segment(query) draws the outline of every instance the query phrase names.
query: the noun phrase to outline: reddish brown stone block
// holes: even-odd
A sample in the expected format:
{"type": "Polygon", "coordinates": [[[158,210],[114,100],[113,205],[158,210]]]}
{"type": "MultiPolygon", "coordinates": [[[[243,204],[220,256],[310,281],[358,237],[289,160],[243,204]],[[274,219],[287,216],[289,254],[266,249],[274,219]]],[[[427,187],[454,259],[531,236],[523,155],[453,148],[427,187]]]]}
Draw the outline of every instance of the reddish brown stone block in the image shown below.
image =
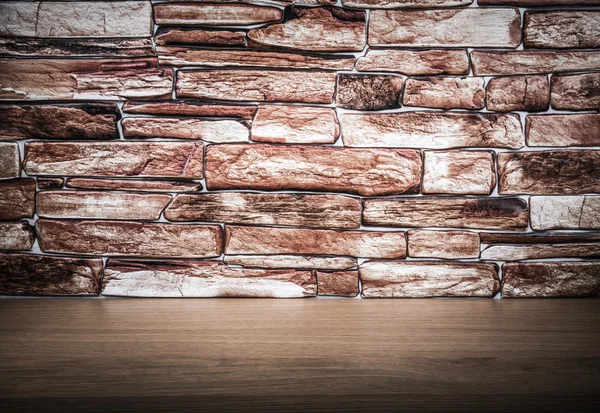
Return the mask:
{"type": "Polygon", "coordinates": [[[600,256],[600,243],[580,244],[573,244],[520,245],[495,245],[488,247],[481,252],[481,260],[504,261],[516,261],[534,259],[557,258],[592,258],[600,256]]]}
{"type": "MultiPolygon", "coordinates": [[[[554,232],[545,234],[533,233],[526,233],[522,234],[516,233],[492,233],[480,232],[481,243],[486,244],[497,244],[501,243],[512,244],[532,244],[565,243],[573,243],[600,242],[600,233],[588,232],[574,232],[570,233],[554,232]]],[[[533,197],[529,199],[541,198],[539,197],[533,197]]],[[[544,197],[547,198],[556,198],[554,197],[544,197]]],[[[532,213],[533,211],[533,202],[532,204],[532,213]]]]}
{"type": "Polygon", "coordinates": [[[157,45],[175,45],[179,44],[205,46],[220,47],[244,47],[246,44],[246,34],[244,31],[222,30],[190,29],[172,28],[160,28],[155,34],[154,39],[157,45]]]}
{"type": "Polygon", "coordinates": [[[524,41],[525,47],[550,48],[591,48],[600,47],[600,12],[596,11],[562,10],[553,11],[535,12],[526,11],[524,17],[524,41]]]}
{"type": "Polygon", "coordinates": [[[169,102],[154,102],[150,103],[136,102],[126,102],[123,107],[123,111],[127,113],[155,115],[185,116],[212,117],[221,117],[240,118],[249,120],[253,119],[257,109],[257,105],[236,106],[238,105],[221,105],[197,103],[189,101],[173,101],[169,102]]]}
{"type": "Polygon", "coordinates": [[[596,110],[600,109],[600,72],[596,73],[591,73],[576,75],[569,75],[553,76],[551,80],[551,101],[553,109],[576,110],[596,110]]]}
{"type": "Polygon", "coordinates": [[[0,38],[0,54],[7,56],[30,57],[127,57],[143,57],[155,55],[152,45],[152,40],[148,38],[146,39],[52,39],[30,38],[0,38]]]}
{"type": "Polygon", "coordinates": [[[21,173],[20,156],[19,148],[17,143],[6,143],[0,142],[0,179],[11,178],[15,178],[20,177],[21,173]]]}
{"type": "Polygon", "coordinates": [[[402,96],[403,81],[402,77],[389,75],[368,75],[346,74],[342,73],[337,75],[337,82],[336,105],[342,108],[358,110],[379,110],[396,108],[401,106],[402,96]]]}
{"type": "Polygon", "coordinates": [[[331,296],[354,297],[359,294],[358,271],[345,271],[329,272],[317,271],[318,295],[323,296],[331,296]]]}
{"type": "Polygon", "coordinates": [[[386,9],[389,8],[393,9],[408,8],[423,8],[446,7],[465,6],[473,3],[473,0],[342,0],[342,4],[346,7],[376,9],[382,8],[386,9]]]}
{"type": "Polygon", "coordinates": [[[21,179],[4,180],[0,180],[0,220],[15,220],[25,218],[33,218],[35,206],[35,192],[36,184],[34,179],[19,178],[21,179]]]}
{"type": "Polygon", "coordinates": [[[141,118],[126,118],[122,120],[123,133],[125,138],[165,138],[199,140],[199,139],[211,142],[247,142],[249,137],[249,129],[247,125],[241,122],[233,120],[214,120],[167,118],[159,117],[143,117],[141,118]]]}
{"type": "Polygon", "coordinates": [[[19,221],[15,222],[0,222],[0,250],[9,251],[19,251],[30,250],[33,246],[35,235],[35,229],[26,221],[19,221]]]}
{"type": "Polygon", "coordinates": [[[38,189],[46,189],[61,188],[66,180],[63,178],[55,178],[51,177],[45,178],[39,177],[41,178],[37,178],[37,183],[38,189]]]}
{"type": "Polygon", "coordinates": [[[419,79],[411,78],[407,79],[404,95],[404,105],[411,106],[450,109],[454,108],[471,109],[484,109],[485,96],[484,79],[472,77],[454,78],[431,77],[424,79],[419,79]]]}
{"type": "Polygon", "coordinates": [[[279,21],[282,17],[282,10],[278,8],[248,4],[188,3],[163,3],[154,5],[154,19],[156,24],[163,25],[188,25],[211,26],[228,26],[251,25],[279,21]]]}
{"type": "Polygon", "coordinates": [[[453,75],[465,75],[469,73],[469,58],[466,50],[439,49],[421,50],[398,50],[392,49],[386,50],[370,49],[365,56],[357,58],[356,68],[360,71],[377,71],[394,72],[406,75],[442,75],[446,74],[453,75]]]}
{"type": "Polygon", "coordinates": [[[494,78],[490,80],[487,86],[487,106],[488,110],[501,112],[520,111],[540,111],[547,110],[550,104],[549,93],[549,84],[547,76],[541,75],[539,76],[515,76],[494,78]]]}
{"type": "Polygon", "coordinates": [[[525,129],[528,146],[555,146],[559,147],[576,146],[600,146],[600,114],[590,113],[585,114],[553,115],[533,115],[527,116],[525,129]]]}
{"type": "MultiPolygon", "coordinates": [[[[66,182],[66,188],[109,190],[136,191],[143,192],[196,192],[202,190],[202,184],[197,182],[191,182],[171,180],[164,180],[118,179],[101,179],[79,178],[69,178],[66,182]]],[[[38,187],[40,180],[42,178],[38,178],[38,187]]]]}
{"type": "Polygon", "coordinates": [[[407,232],[408,238],[408,253],[409,257],[424,258],[462,259],[469,258],[478,258],[480,251],[480,241],[479,236],[476,232],[464,231],[445,231],[423,230],[411,230],[407,232]]]}
{"type": "Polygon", "coordinates": [[[290,255],[227,255],[223,258],[225,263],[231,265],[238,265],[243,267],[258,268],[283,268],[306,269],[337,270],[345,270],[356,267],[357,263],[355,259],[347,257],[306,256],[290,255]]]}

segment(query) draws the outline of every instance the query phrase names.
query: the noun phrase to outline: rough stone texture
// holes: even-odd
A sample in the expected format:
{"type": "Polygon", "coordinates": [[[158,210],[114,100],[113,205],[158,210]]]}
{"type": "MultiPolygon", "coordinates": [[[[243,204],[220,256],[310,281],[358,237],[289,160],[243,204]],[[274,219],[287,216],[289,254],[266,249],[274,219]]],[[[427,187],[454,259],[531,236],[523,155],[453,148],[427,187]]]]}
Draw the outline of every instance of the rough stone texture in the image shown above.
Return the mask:
{"type": "Polygon", "coordinates": [[[493,190],[496,183],[494,151],[425,151],[422,189],[422,194],[456,194],[489,195],[493,190]]]}
{"type": "Polygon", "coordinates": [[[359,266],[359,272],[362,285],[362,296],[366,298],[414,298],[437,297],[492,297],[499,291],[500,287],[496,266],[492,264],[474,263],[455,263],[423,262],[396,262],[372,261],[364,263],[359,266]]]}
{"type": "MultiPolygon", "coordinates": [[[[113,179],[100,179],[78,178],[69,178],[66,182],[66,188],[72,188],[85,189],[108,190],[138,191],[147,192],[196,192],[202,190],[202,184],[198,182],[191,182],[171,180],[165,180],[113,179]]],[[[40,178],[38,178],[38,185],[39,187],[40,178]]]]}
{"type": "Polygon", "coordinates": [[[102,260],[98,258],[90,259],[71,258],[23,254],[6,254],[0,253],[0,295],[50,295],[54,296],[69,295],[98,295],[102,276],[102,260]]]}
{"type": "Polygon", "coordinates": [[[218,47],[224,47],[228,46],[235,47],[244,47],[246,44],[246,33],[242,31],[226,30],[185,29],[177,28],[159,28],[154,37],[156,44],[161,45],[181,44],[192,45],[218,47]]]}
{"type": "Polygon", "coordinates": [[[24,169],[29,175],[72,176],[101,176],[124,177],[132,176],[149,177],[174,177],[198,179],[203,179],[203,144],[199,142],[130,142],[116,141],[109,143],[83,142],[29,142],[25,144],[25,152],[24,169]]]}
{"type": "Polygon", "coordinates": [[[336,141],[340,134],[336,112],[332,108],[297,106],[260,106],[252,123],[251,135],[252,141],[278,143],[311,144],[317,143],[332,144],[336,141]]]}
{"type": "Polygon", "coordinates": [[[196,103],[189,101],[170,101],[172,102],[152,103],[146,103],[126,102],[123,107],[123,111],[127,113],[155,115],[187,116],[210,117],[223,117],[240,118],[249,120],[253,119],[257,109],[255,105],[240,106],[228,105],[219,105],[196,103]]]}
{"type": "Polygon", "coordinates": [[[470,258],[478,258],[480,251],[480,241],[479,236],[476,232],[462,231],[445,231],[423,230],[412,230],[407,232],[408,240],[408,256],[412,257],[423,258],[459,259],[470,258]]]}
{"type": "Polygon", "coordinates": [[[519,111],[540,111],[547,110],[550,104],[549,93],[549,84],[547,76],[541,75],[533,75],[529,76],[515,76],[494,78],[490,80],[487,86],[487,110],[502,112],[519,111]]]}
{"type": "Polygon", "coordinates": [[[34,241],[34,228],[26,221],[20,221],[18,222],[0,222],[0,250],[9,251],[29,250],[32,248],[34,241]]]}
{"type": "Polygon", "coordinates": [[[63,178],[55,178],[51,177],[45,178],[41,177],[37,179],[37,183],[38,189],[44,189],[61,188],[66,180],[63,178]]]}
{"type": "Polygon", "coordinates": [[[217,257],[222,253],[222,234],[221,227],[217,225],[178,225],[159,223],[151,223],[124,221],[99,221],[59,220],[39,219],[36,224],[39,245],[41,250],[45,252],[76,254],[89,254],[109,256],[181,257],[186,258],[200,258],[217,257]]]}
{"type": "Polygon", "coordinates": [[[390,8],[394,9],[399,8],[419,8],[442,7],[446,7],[465,6],[473,3],[473,0],[342,0],[342,4],[346,7],[376,9],[383,8],[385,9],[390,8]]]}
{"type": "Polygon", "coordinates": [[[225,231],[225,250],[227,254],[298,254],[321,255],[337,255],[353,257],[401,259],[406,257],[406,238],[404,232],[348,231],[293,228],[258,227],[232,226],[228,224],[225,231]]]}
{"type": "Polygon", "coordinates": [[[425,50],[383,50],[369,49],[365,56],[357,58],[356,68],[360,71],[380,71],[395,72],[407,75],[442,75],[446,74],[455,75],[465,75],[469,73],[469,58],[466,50],[437,49],[425,50]]]}
{"type": "Polygon", "coordinates": [[[335,89],[335,73],[312,71],[235,70],[216,70],[212,71],[189,72],[185,71],[177,72],[176,93],[178,97],[191,98],[240,101],[271,101],[317,103],[332,103],[335,89]]]}
{"type": "Polygon", "coordinates": [[[172,92],[173,74],[171,69],[156,68],[156,59],[88,59],[84,60],[56,59],[18,59],[0,58],[0,91],[0,100],[88,100],[158,98],[170,98],[172,92]]]}
{"type": "Polygon", "coordinates": [[[264,46],[306,51],[332,52],[347,51],[362,51],[366,43],[366,31],[365,12],[355,11],[332,7],[321,7],[315,8],[293,7],[286,21],[280,24],[273,24],[265,27],[253,29],[248,32],[248,40],[254,44],[264,46]]]}
{"type": "Polygon", "coordinates": [[[600,292],[600,262],[536,262],[534,263],[509,263],[502,266],[503,279],[502,294],[503,298],[520,297],[580,297],[597,296],[600,292]]]}
{"type": "Polygon", "coordinates": [[[556,232],[543,234],[533,233],[526,233],[522,234],[516,233],[491,233],[481,232],[479,233],[482,244],[497,244],[501,243],[512,244],[519,244],[574,243],[600,242],[600,233],[596,232],[574,232],[570,233],[556,232]]]}
{"type": "Polygon", "coordinates": [[[329,272],[317,271],[318,295],[323,296],[333,296],[354,297],[359,294],[358,271],[345,271],[329,272]]]}
{"type": "Polygon", "coordinates": [[[589,48],[600,47],[600,12],[594,11],[560,10],[561,11],[526,12],[524,16],[524,43],[525,47],[543,48],[589,48]]]}
{"type": "Polygon", "coordinates": [[[224,262],[230,265],[239,265],[244,267],[267,268],[284,268],[307,269],[344,270],[356,267],[357,263],[355,259],[344,257],[298,256],[294,255],[225,255],[224,262]]]}
{"type": "Polygon", "coordinates": [[[194,49],[188,48],[158,46],[157,50],[160,64],[179,67],[188,66],[231,67],[274,67],[304,69],[339,70],[352,70],[354,66],[354,58],[350,56],[341,56],[337,57],[299,54],[265,51],[237,50],[194,49]]]}
{"type": "Polygon", "coordinates": [[[417,79],[413,78],[407,79],[406,84],[403,101],[404,105],[409,106],[449,109],[455,108],[468,109],[483,109],[485,104],[485,94],[484,79],[480,77],[465,77],[461,78],[451,77],[446,78],[434,77],[423,79],[417,79]]]}
{"type": "Polygon", "coordinates": [[[433,149],[442,149],[460,147],[490,147],[519,149],[525,144],[519,117],[514,114],[484,114],[462,113],[426,112],[415,111],[411,112],[376,114],[341,114],[340,121],[343,141],[345,146],[368,147],[403,147],[433,149]]]}
{"type": "Polygon", "coordinates": [[[8,143],[0,142],[0,179],[11,178],[15,178],[20,177],[21,173],[20,158],[19,148],[17,143],[8,143]]]}
{"type": "Polygon", "coordinates": [[[548,244],[544,245],[496,245],[488,247],[481,252],[481,260],[506,261],[515,261],[533,259],[556,258],[571,258],[600,257],[600,244],[548,244]]]}
{"type": "Polygon", "coordinates": [[[24,38],[0,38],[0,55],[25,57],[133,57],[154,56],[151,39],[56,39],[24,38]]]}
{"type": "Polygon", "coordinates": [[[556,146],[560,147],[573,146],[600,146],[600,114],[590,114],[548,115],[527,116],[525,128],[527,143],[528,146],[556,146]]]}
{"type": "Polygon", "coordinates": [[[549,151],[506,153],[498,153],[499,194],[566,194],[581,194],[591,192],[600,192],[600,151],[586,150],[557,150],[549,151]]]}
{"type": "Polygon", "coordinates": [[[229,268],[222,263],[213,261],[195,262],[173,261],[159,262],[114,261],[110,259],[105,270],[102,294],[109,296],[168,297],[266,297],[287,298],[315,296],[317,291],[316,280],[312,271],[240,269],[229,268]]]}
{"type": "Polygon", "coordinates": [[[251,25],[279,21],[282,17],[282,10],[274,7],[270,7],[247,4],[207,4],[189,3],[175,4],[164,3],[154,5],[154,19],[156,24],[163,25],[171,24],[176,25],[226,26],[251,25]]]}
{"type": "Polygon", "coordinates": [[[478,0],[478,5],[508,5],[530,7],[535,7],[539,6],[544,7],[558,5],[585,5],[596,6],[600,4],[599,0],[478,0]]]}
{"type": "Polygon", "coordinates": [[[551,83],[551,101],[553,109],[574,110],[596,110],[600,109],[600,72],[594,73],[575,75],[552,76],[551,83]]]}
{"type": "Polygon", "coordinates": [[[118,109],[116,104],[86,103],[84,104],[54,105],[0,105],[0,140],[40,139],[65,139],[90,140],[119,139],[117,124],[118,109]]]}
{"type": "Polygon", "coordinates": [[[123,133],[125,138],[165,138],[188,139],[199,139],[211,142],[247,142],[249,137],[249,131],[248,126],[241,122],[233,120],[213,120],[144,117],[140,118],[126,118],[122,120],[123,133]]]}
{"type": "Polygon", "coordinates": [[[73,2],[28,2],[11,1],[0,3],[0,36],[15,36],[52,38],[87,37],[150,37],[152,33],[152,7],[149,1],[117,1],[105,2],[99,1],[89,2],[85,1],[73,2]]]}
{"type": "Polygon", "coordinates": [[[40,217],[55,218],[111,219],[154,220],[159,219],[161,212],[171,200],[171,196],[166,194],[143,194],[82,191],[45,191],[37,193],[36,208],[37,213],[40,217]]]}
{"type": "Polygon", "coordinates": [[[520,230],[526,230],[528,223],[528,213],[527,202],[519,198],[426,198],[406,198],[368,199],[363,201],[363,225],[372,226],[465,228],[520,230]]]}
{"type": "Polygon", "coordinates": [[[530,196],[531,222],[531,227],[535,230],[562,229],[600,229],[600,196],[530,196]]]}
{"type": "Polygon", "coordinates": [[[337,76],[336,106],[342,108],[358,110],[379,110],[397,108],[401,106],[402,96],[402,90],[404,81],[402,77],[389,75],[373,75],[343,74],[337,76]]]}
{"type": "Polygon", "coordinates": [[[515,9],[503,8],[494,9],[488,8],[464,8],[466,9],[444,10],[409,11],[401,10],[375,10],[371,12],[369,24],[369,46],[440,47],[517,47],[521,41],[521,21],[519,12],[515,9]]]}
{"type": "Polygon", "coordinates": [[[471,53],[471,59],[473,67],[473,73],[480,76],[499,75],[533,74],[542,73],[557,73],[590,70],[597,70],[600,64],[600,51],[577,51],[573,52],[563,51],[533,51],[529,50],[504,52],[498,51],[478,51],[476,50],[471,53]]]}
{"type": "Polygon", "coordinates": [[[36,183],[34,179],[20,178],[21,179],[4,180],[0,180],[0,220],[15,220],[25,218],[33,218],[35,206],[35,191],[36,183]]]}
{"type": "Polygon", "coordinates": [[[338,195],[309,195],[244,193],[225,192],[218,193],[191,195],[178,195],[165,211],[165,218],[171,221],[185,221],[218,222],[244,224],[265,225],[300,226],[332,228],[359,228],[361,220],[361,205],[359,200],[349,197],[338,195]]]}
{"type": "Polygon", "coordinates": [[[373,149],[264,145],[210,145],[206,151],[206,183],[209,190],[223,189],[290,190],[343,192],[367,196],[413,193],[418,191],[421,179],[421,159],[419,151],[411,150],[373,149]]]}

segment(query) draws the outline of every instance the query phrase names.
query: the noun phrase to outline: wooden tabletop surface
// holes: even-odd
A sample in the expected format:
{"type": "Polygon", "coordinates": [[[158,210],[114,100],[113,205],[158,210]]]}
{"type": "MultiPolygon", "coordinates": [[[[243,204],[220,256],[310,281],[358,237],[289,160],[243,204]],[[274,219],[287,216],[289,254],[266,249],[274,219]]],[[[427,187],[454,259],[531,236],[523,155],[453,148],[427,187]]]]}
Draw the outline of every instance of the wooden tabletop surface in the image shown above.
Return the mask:
{"type": "Polygon", "coordinates": [[[361,300],[313,299],[284,300],[268,299],[0,299],[0,403],[9,411],[177,411],[265,411],[324,411],[328,412],[371,411],[500,411],[508,409],[546,411],[589,409],[600,407],[600,300],[361,300]]]}

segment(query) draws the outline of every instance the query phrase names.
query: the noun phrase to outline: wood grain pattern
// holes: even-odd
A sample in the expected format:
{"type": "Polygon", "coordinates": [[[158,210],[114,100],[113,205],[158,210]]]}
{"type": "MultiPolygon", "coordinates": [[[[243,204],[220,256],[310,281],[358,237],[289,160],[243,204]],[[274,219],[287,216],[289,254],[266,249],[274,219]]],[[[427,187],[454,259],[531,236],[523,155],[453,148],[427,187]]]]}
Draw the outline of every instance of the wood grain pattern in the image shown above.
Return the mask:
{"type": "Polygon", "coordinates": [[[70,411],[269,411],[288,412],[311,411],[343,412],[400,411],[523,411],[590,411],[600,403],[600,305],[598,300],[299,300],[223,299],[187,300],[50,299],[46,300],[0,300],[0,402],[7,411],[55,411],[68,404],[70,411]]]}

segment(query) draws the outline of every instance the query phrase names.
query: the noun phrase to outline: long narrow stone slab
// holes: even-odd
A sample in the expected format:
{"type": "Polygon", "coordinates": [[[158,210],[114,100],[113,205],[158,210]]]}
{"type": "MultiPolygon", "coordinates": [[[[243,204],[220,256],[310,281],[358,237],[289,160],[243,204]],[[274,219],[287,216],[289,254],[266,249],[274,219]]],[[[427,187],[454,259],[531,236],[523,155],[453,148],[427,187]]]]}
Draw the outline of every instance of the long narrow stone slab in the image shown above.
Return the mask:
{"type": "Polygon", "coordinates": [[[292,228],[258,227],[235,226],[227,225],[225,233],[225,253],[230,254],[287,254],[336,255],[360,258],[394,258],[401,259],[406,257],[406,238],[404,232],[350,231],[292,228]]]}
{"type": "Polygon", "coordinates": [[[155,55],[150,38],[138,39],[52,39],[30,38],[0,38],[0,54],[5,56],[28,57],[125,57],[142,57],[155,55]]]}
{"type": "Polygon", "coordinates": [[[365,149],[321,147],[264,145],[211,145],[206,150],[206,178],[207,188],[211,190],[224,189],[291,190],[343,192],[367,196],[412,193],[418,191],[421,179],[421,157],[419,151],[411,150],[377,149],[365,149]]]}
{"type": "Polygon", "coordinates": [[[191,101],[171,101],[169,102],[126,102],[123,106],[123,111],[127,113],[138,114],[180,116],[217,117],[238,118],[252,120],[257,110],[257,105],[223,105],[209,104],[191,101]]]}
{"type": "Polygon", "coordinates": [[[165,211],[165,218],[171,221],[185,221],[218,222],[242,224],[295,226],[345,228],[359,228],[361,220],[361,205],[359,200],[350,197],[338,195],[314,195],[272,194],[223,192],[206,194],[190,195],[178,195],[165,211]]]}
{"type": "Polygon", "coordinates": [[[527,229],[528,221],[528,211],[527,202],[519,198],[438,198],[424,197],[422,198],[405,198],[367,199],[363,201],[363,225],[372,226],[401,227],[430,227],[523,230],[527,229]]]}
{"type": "Polygon", "coordinates": [[[339,136],[339,127],[336,113],[333,108],[313,107],[303,106],[261,105],[258,110],[252,122],[251,137],[253,141],[275,143],[306,144],[333,144],[339,136]]]}
{"type": "Polygon", "coordinates": [[[493,297],[500,289],[500,282],[498,277],[496,265],[479,263],[445,263],[424,261],[420,262],[412,261],[408,262],[370,261],[359,265],[359,272],[362,285],[362,296],[366,298],[414,298],[437,297],[493,297]]]}
{"type": "Polygon", "coordinates": [[[271,101],[317,103],[332,103],[335,90],[335,73],[312,71],[235,70],[213,70],[200,72],[178,71],[176,86],[177,97],[221,100],[242,101],[271,101]]]}
{"type": "Polygon", "coordinates": [[[252,268],[283,268],[306,269],[337,270],[346,270],[356,267],[357,263],[355,259],[347,257],[308,256],[292,255],[225,255],[224,260],[226,264],[252,268]]]}
{"type": "Polygon", "coordinates": [[[27,221],[17,221],[15,222],[0,222],[0,250],[5,251],[21,251],[30,250],[33,246],[35,235],[34,236],[35,230],[27,221]]]}
{"type": "Polygon", "coordinates": [[[271,7],[248,4],[211,4],[189,3],[163,3],[154,5],[154,19],[156,24],[161,25],[187,25],[210,26],[228,26],[251,25],[279,21],[283,15],[281,8],[271,7]]]}
{"type": "Polygon", "coordinates": [[[387,50],[369,49],[365,56],[357,58],[356,68],[360,71],[393,72],[408,75],[424,75],[428,76],[449,74],[450,75],[465,75],[469,74],[469,58],[466,50],[439,49],[421,50],[401,50],[391,49],[387,50]]]}
{"type": "Polygon", "coordinates": [[[503,52],[505,51],[482,51],[476,50],[471,52],[471,58],[474,75],[482,76],[499,75],[533,74],[542,73],[558,73],[591,70],[596,70],[600,64],[600,51],[538,51],[528,50],[503,52]]]}
{"type": "Polygon", "coordinates": [[[35,180],[26,178],[19,178],[8,180],[0,180],[0,220],[15,220],[25,218],[33,218],[35,206],[35,194],[36,184],[35,180]]]}
{"type": "Polygon", "coordinates": [[[431,77],[422,79],[412,78],[407,79],[404,93],[403,102],[405,106],[410,106],[434,108],[449,109],[484,109],[486,92],[485,94],[484,79],[481,77],[431,77]]]}
{"type": "Polygon", "coordinates": [[[193,48],[158,46],[157,51],[160,64],[163,65],[179,67],[190,66],[227,67],[258,67],[273,68],[277,67],[286,68],[330,70],[352,70],[354,66],[354,56],[326,56],[286,53],[270,51],[235,50],[193,49],[193,48]]]}
{"type": "Polygon", "coordinates": [[[94,140],[118,139],[119,135],[117,127],[118,107],[114,104],[94,103],[81,103],[83,104],[47,105],[0,105],[0,140],[43,139],[61,139],[94,140]]]}
{"type": "Polygon", "coordinates": [[[533,262],[531,263],[507,263],[502,266],[503,279],[502,294],[503,298],[520,297],[581,297],[598,296],[600,292],[600,262],[533,262]]]}
{"type": "Polygon", "coordinates": [[[222,234],[221,227],[217,225],[178,225],[159,223],[150,223],[122,221],[53,220],[47,219],[38,219],[36,226],[40,248],[43,252],[113,256],[173,257],[190,258],[206,258],[219,256],[222,251],[222,234]]]}
{"type": "Polygon", "coordinates": [[[600,114],[594,113],[585,113],[587,114],[549,115],[530,115],[526,117],[525,133],[526,132],[527,146],[554,146],[558,147],[577,146],[600,146],[600,114]]]}
{"type": "MultiPolygon", "coordinates": [[[[173,180],[157,180],[153,179],[149,180],[135,179],[103,179],[81,178],[69,178],[64,185],[68,188],[86,189],[93,190],[118,190],[127,191],[150,192],[196,192],[202,190],[202,184],[198,182],[193,182],[173,180]]],[[[40,178],[38,178],[38,185],[39,187],[40,178]]]]}
{"type": "Polygon", "coordinates": [[[357,296],[359,293],[359,280],[358,271],[341,271],[331,272],[317,271],[318,293],[319,296],[330,296],[353,297],[357,296]]]}
{"type": "Polygon", "coordinates": [[[58,191],[45,191],[37,193],[36,206],[37,213],[40,217],[53,218],[102,219],[158,220],[163,210],[171,200],[171,196],[166,194],[142,194],[88,191],[74,191],[60,190],[58,191]]]}
{"type": "Polygon", "coordinates": [[[408,240],[408,253],[409,257],[426,258],[458,259],[473,258],[478,258],[480,251],[480,241],[478,233],[467,231],[412,230],[407,232],[408,240]]]}
{"type": "Polygon", "coordinates": [[[0,65],[3,69],[0,73],[0,100],[116,100],[149,98],[170,98],[172,93],[173,75],[172,69],[156,68],[156,59],[85,59],[20,59],[0,58],[0,65]]]}
{"type": "Polygon", "coordinates": [[[215,261],[174,261],[160,262],[123,261],[109,260],[105,270],[102,289],[102,294],[108,296],[163,297],[259,297],[290,298],[315,296],[317,288],[315,277],[311,271],[243,269],[234,269],[215,261]]]}
{"type": "Polygon", "coordinates": [[[534,7],[562,6],[565,5],[585,5],[596,6],[599,4],[598,0],[478,0],[478,5],[509,5],[513,6],[534,7]]]}
{"type": "Polygon", "coordinates": [[[198,142],[130,142],[117,141],[109,143],[85,142],[26,142],[25,147],[24,169],[29,175],[70,176],[152,177],[170,177],[202,179],[203,175],[203,144],[198,142]]]}
{"type": "Polygon", "coordinates": [[[223,47],[246,47],[246,32],[234,30],[212,30],[192,28],[171,28],[167,27],[158,29],[154,36],[154,40],[157,45],[191,45],[200,46],[223,47]]]}
{"type": "Polygon", "coordinates": [[[417,111],[415,112],[364,114],[349,113],[340,115],[340,121],[344,145],[360,147],[400,147],[434,149],[441,149],[461,147],[489,147],[518,149],[524,146],[524,139],[519,118],[516,114],[494,114],[452,113],[417,111]]]}
{"type": "Polygon", "coordinates": [[[422,194],[439,194],[488,195],[492,193],[496,183],[495,158],[493,151],[424,151],[424,158],[422,194]]]}
{"type": "Polygon", "coordinates": [[[0,179],[14,178],[18,178],[21,174],[21,170],[20,155],[18,144],[14,143],[0,142],[0,179]]]}
{"type": "Polygon", "coordinates": [[[479,232],[481,243],[486,244],[537,244],[576,243],[600,242],[600,233],[596,232],[570,232],[572,233],[556,232],[543,234],[533,233],[493,233],[479,232]]]}
{"type": "Polygon", "coordinates": [[[499,194],[539,194],[550,195],[555,194],[559,195],[580,194],[592,192],[600,192],[600,151],[588,150],[556,150],[548,151],[505,153],[498,154],[499,194]]]}
{"type": "Polygon", "coordinates": [[[342,0],[343,6],[347,7],[356,8],[377,9],[384,8],[382,9],[419,8],[446,7],[466,6],[474,2],[472,0],[342,0]]]}
{"type": "Polygon", "coordinates": [[[596,11],[562,10],[535,12],[528,11],[524,13],[524,47],[551,48],[591,48],[600,47],[600,12],[596,11]]]}
{"type": "Polygon", "coordinates": [[[534,230],[563,229],[600,229],[600,196],[534,196],[530,197],[531,221],[531,225],[534,230]]]}
{"type": "Polygon", "coordinates": [[[573,110],[596,110],[600,109],[600,72],[596,73],[591,73],[575,75],[568,75],[552,76],[551,83],[551,104],[554,109],[573,110]]]}
{"type": "Polygon", "coordinates": [[[196,140],[200,139],[205,141],[222,143],[231,142],[247,142],[249,138],[249,129],[247,125],[241,122],[234,120],[214,120],[146,117],[134,118],[130,117],[122,120],[123,133],[125,138],[167,138],[196,140]]]}
{"type": "Polygon", "coordinates": [[[563,244],[529,245],[495,245],[488,247],[481,252],[481,260],[504,261],[515,261],[535,259],[556,258],[592,258],[600,256],[600,243],[589,243],[587,244],[563,244]]]}
{"type": "Polygon", "coordinates": [[[449,47],[517,47],[521,41],[521,18],[517,9],[505,8],[465,8],[452,10],[435,9],[423,11],[419,10],[375,10],[371,12],[369,23],[369,46],[434,47],[440,46],[449,47]]]}
{"type": "Polygon", "coordinates": [[[99,1],[37,2],[9,1],[0,3],[0,36],[16,36],[50,38],[90,37],[150,37],[152,33],[152,7],[150,1],[99,1]]]}
{"type": "Polygon", "coordinates": [[[27,295],[36,296],[49,295],[56,296],[79,295],[99,295],[103,264],[100,258],[89,259],[58,257],[43,255],[19,254],[8,254],[0,253],[0,295],[27,295]]]}

